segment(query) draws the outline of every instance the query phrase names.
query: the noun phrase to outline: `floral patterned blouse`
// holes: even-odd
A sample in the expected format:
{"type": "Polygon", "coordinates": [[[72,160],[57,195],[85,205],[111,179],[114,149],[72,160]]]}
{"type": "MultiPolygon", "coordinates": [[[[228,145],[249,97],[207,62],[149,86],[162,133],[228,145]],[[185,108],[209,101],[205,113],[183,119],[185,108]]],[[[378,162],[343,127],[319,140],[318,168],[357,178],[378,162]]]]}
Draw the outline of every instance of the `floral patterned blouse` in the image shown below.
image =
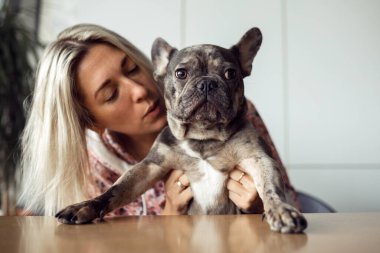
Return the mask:
{"type": "MultiPolygon", "coordinates": [[[[125,149],[113,140],[111,134],[106,130],[101,137],[91,130],[87,130],[87,144],[89,156],[89,161],[90,167],[88,173],[91,175],[92,181],[87,188],[89,197],[93,198],[108,190],[114,182],[127,170],[138,161],[125,151],[125,149]]],[[[148,190],[136,200],[129,204],[115,210],[107,215],[109,216],[149,215],[159,215],[163,210],[165,203],[165,196],[164,181],[158,181],[153,188],[148,190]]],[[[284,180],[286,189],[292,193],[293,202],[298,205],[296,193],[289,180],[285,168],[282,163],[278,153],[273,143],[264,123],[255,107],[251,102],[247,101],[248,110],[246,116],[259,133],[259,139],[267,154],[275,160],[280,168],[281,173],[284,180]]]]}

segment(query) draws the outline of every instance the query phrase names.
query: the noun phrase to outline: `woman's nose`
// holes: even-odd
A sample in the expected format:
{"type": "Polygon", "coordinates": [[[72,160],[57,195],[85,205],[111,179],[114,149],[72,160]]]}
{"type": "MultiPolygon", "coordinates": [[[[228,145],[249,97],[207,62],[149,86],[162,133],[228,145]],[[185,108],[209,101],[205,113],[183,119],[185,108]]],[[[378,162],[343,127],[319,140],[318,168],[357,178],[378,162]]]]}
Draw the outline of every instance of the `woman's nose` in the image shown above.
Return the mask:
{"type": "Polygon", "coordinates": [[[144,101],[148,95],[148,91],[146,87],[142,84],[138,82],[131,79],[128,80],[130,92],[132,101],[133,101],[136,103],[138,103],[144,101]]]}

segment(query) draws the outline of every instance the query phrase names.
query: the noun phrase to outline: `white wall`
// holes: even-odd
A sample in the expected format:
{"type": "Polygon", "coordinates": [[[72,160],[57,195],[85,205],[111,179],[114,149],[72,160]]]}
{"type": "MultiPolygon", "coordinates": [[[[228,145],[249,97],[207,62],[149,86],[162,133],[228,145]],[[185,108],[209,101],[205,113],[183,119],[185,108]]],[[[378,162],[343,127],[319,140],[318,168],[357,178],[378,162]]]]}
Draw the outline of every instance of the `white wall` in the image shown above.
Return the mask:
{"type": "Polygon", "coordinates": [[[377,182],[380,177],[380,62],[380,0],[328,0],[308,1],[300,0],[274,1],[242,0],[237,1],[223,0],[111,0],[83,0],[75,1],[43,0],[43,6],[40,37],[47,42],[53,40],[59,31],[68,26],[81,22],[97,23],[116,31],[134,43],[148,55],[154,38],[161,36],[173,45],[180,48],[191,44],[212,43],[227,47],[237,42],[244,32],[253,26],[260,27],[264,37],[263,45],[254,62],[253,76],[246,79],[246,96],[253,100],[265,120],[283,160],[287,165],[292,182],[298,188],[325,200],[339,211],[380,211],[380,186],[377,182]]]}

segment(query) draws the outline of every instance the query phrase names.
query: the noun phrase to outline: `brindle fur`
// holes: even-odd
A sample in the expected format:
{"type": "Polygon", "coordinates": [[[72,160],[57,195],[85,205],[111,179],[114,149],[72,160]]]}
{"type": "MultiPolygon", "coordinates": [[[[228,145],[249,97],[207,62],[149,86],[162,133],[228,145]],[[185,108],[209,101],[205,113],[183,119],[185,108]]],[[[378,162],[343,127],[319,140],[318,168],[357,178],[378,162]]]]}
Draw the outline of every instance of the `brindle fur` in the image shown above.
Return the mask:
{"type": "Polygon", "coordinates": [[[212,45],[201,45],[189,47],[179,51],[160,38],[155,41],[152,48],[152,58],[155,70],[154,75],[164,96],[167,109],[168,125],[159,135],[147,157],[122,175],[107,192],[92,200],[67,207],[56,215],[59,221],[70,224],[78,224],[87,223],[97,218],[102,218],[106,213],[135,199],[147,190],[158,180],[162,179],[173,168],[184,169],[194,193],[194,198],[189,207],[188,214],[236,214],[238,209],[229,198],[225,184],[229,173],[237,164],[253,178],[259,195],[263,201],[266,219],[272,230],[284,232],[302,232],[308,224],[302,214],[292,206],[277,165],[267,154],[253,126],[245,119],[246,103],[244,92],[243,78],[251,73],[253,59],[260,47],[262,39],[260,29],[254,28],[247,32],[237,44],[230,49],[227,49],[212,45]],[[186,69],[189,76],[185,79],[175,78],[175,71],[180,68],[186,69]],[[236,69],[236,77],[229,81],[224,75],[227,68],[236,69]],[[199,192],[207,196],[209,187],[218,187],[211,197],[201,201],[199,192]],[[209,185],[201,179],[208,175],[215,180],[216,185],[209,185]]]}

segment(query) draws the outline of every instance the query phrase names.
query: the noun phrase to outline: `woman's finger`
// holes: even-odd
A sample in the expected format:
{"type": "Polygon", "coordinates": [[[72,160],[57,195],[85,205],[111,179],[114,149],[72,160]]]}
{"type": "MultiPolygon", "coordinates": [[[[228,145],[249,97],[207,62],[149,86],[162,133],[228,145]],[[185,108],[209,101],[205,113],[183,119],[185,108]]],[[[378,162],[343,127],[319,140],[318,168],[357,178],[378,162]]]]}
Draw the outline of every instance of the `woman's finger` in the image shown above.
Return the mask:
{"type": "Polygon", "coordinates": [[[227,188],[230,192],[231,191],[240,196],[244,196],[245,195],[247,191],[242,184],[234,180],[230,179],[228,179],[227,184],[227,188]]]}
{"type": "Polygon", "coordinates": [[[231,199],[231,200],[234,204],[240,208],[242,207],[242,203],[241,205],[242,200],[241,196],[236,193],[232,191],[229,191],[229,199],[231,199]]]}
{"type": "Polygon", "coordinates": [[[187,187],[188,185],[189,187],[190,183],[187,176],[185,175],[187,174],[182,174],[178,179],[178,181],[180,181],[182,185],[187,187]]]}
{"type": "Polygon", "coordinates": [[[181,199],[185,205],[187,205],[189,201],[193,198],[193,193],[190,187],[188,187],[180,193],[180,195],[181,199]]]}
{"type": "Polygon", "coordinates": [[[246,173],[237,169],[235,169],[231,171],[229,177],[230,175],[230,178],[238,182],[244,178],[245,174],[246,173]]]}
{"type": "Polygon", "coordinates": [[[235,168],[234,170],[230,172],[230,178],[237,182],[238,182],[243,185],[246,189],[251,190],[255,188],[254,182],[251,176],[240,170],[235,168]]]}
{"type": "Polygon", "coordinates": [[[182,170],[172,170],[170,173],[170,174],[167,180],[166,179],[167,184],[171,185],[175,183],[184,173],[182,170]]]}
{"type": "Polygon", "coordinates": [[[245,190],[243,195],[240,195],[235,192],[231,190],[227,193],[229,193],[229,197],[234,204],[241,210],[244,212],[253,213],[262,213],[263,211],[263,207],[262,202],[260,198],[257,193],[258,192],[249,192],[245,190]]]}

